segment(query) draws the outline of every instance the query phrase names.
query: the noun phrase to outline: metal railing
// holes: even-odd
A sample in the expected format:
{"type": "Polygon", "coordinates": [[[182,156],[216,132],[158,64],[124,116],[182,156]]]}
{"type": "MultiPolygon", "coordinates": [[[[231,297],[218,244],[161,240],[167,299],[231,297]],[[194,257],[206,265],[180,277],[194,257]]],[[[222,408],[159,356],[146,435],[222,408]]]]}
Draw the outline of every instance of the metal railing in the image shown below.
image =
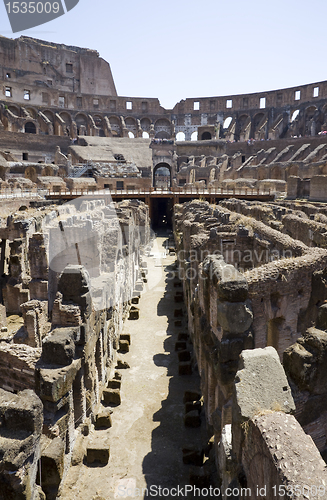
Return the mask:
{"type": "Polygon", "coordinates": [[[91,188],[68,190],[57,189],[53,190],[40,189],[36,190],[20,189],[6,189],[0,190],[0,199],[39,197],[43,198],[47,196],[58,197],[94,195],[104,195],[125,196],[138,195],[142,196],[171,195],[195,195],[199,197],[203,196],[207,197],[224,196],[248,196],[252,197],[259,196],[270,196],[275,193],[271,190],[244,188],[236,188],[230,189],[222,188],[198,188],[194,187],[188,188],[179,187],[167,188],[143,188],[127,190],[125,189],[97,189],[91,188]]]}

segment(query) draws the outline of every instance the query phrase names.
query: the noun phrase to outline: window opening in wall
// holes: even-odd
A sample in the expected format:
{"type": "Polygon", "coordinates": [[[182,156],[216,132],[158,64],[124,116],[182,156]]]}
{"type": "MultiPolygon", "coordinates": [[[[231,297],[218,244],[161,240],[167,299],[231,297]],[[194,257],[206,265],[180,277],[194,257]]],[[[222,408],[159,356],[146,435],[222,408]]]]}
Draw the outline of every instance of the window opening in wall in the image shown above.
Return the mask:
{"type": "Polygon", "coordinates": [[[248,107],[248,98],[246,97],[247,98],[243,98],[243,107],[246,108],[248,107]]]}
{"type": "Polygon", "coordinates": [[[128,110],[132,110],[132,102],[131,101],[127,101],[126,104],[126,109],[128,110]]]}
{"type": "Polygon", "coordinates": [[[295,110],[292,115],[291,120],[292,123],[297,117],[299,113],[299,110],[295,110]]]}
{"type": "Polygon", "coordinates": [[[25,152],[23,154],[22,152],[22,157],[23,161],[28,161],[28,154],[29,153],[25,152]]]}
{"type": "Polygon", "coordinates": [[[11,74],[10,73],[6,73],[6,78],[9,78],[7,79],[11,78],[11,74]]]}
{"type": "Polygon", "coordinates": [[[78,108],[82,108],[82,97],[76,97],[76,104],[78,108]]]}
{"type": "Polygon", "coordinates": [[[185,141],[185,133],[181,131],[177,133],[176,136],[176,141],[185,141]]]}
{"type": "Polygon", "coordinates": [[[245,155],[242,155],[242,163],[244,163],[246,159],[245,155]]]}
{"type": "Polygon", "coordinates": [[[198,133],[199,132],[195,131],[191,134],[191,141],[197,141],[198,139],[198,133]]]}
{"type": "Polygon", "coordinates": [[[295,100],[300,100],[301,98],[301,92],[302,91],[298,90],[296,91],[295,92],[295,100]]]}
{"type": "Polygon", "coordinates": [[[146,102],[142,102],[141,106],[142,112],[147,112],[148,110],[148,103],[146,102]]]}
{"type": "Polygon", "coordinates": [[[69,63],[66,63],[66,72],[69,73],[73,73],[73,64],[69,63]]]}
{"type": "Polygon", "coordinates": [[[43,67],[43,74],[46,75],[46,67],[43,67]]]}
{"type": "Polygon", "coordinates": [[[128,137],[132,139],[136,137],[135,136],[133,132],[129,131],[128,133],[128,137]]]}
{"type": "Polygon", "coordinates": [[[93,106],[94,108],[98,108],[99,106],[99,99],[94,98],[93,101],[93,106]]]}
{"type": "Polygon", "coordinates": [[[232,123],[232,117],[228,117],[224,120],[223,127],[224,129],[228,129],[228,126],[229,128],[231,121],[232,123]]]}
{"type": "Polygon", "coordinates": [[[30,100],[30,91],[28,90],[24,90],[24,100],[30,100]]]}
{"type": "Polygon", "coordinates": [[[123,190],[124,188],[124,182],[122,181],[116,181],[116,189],[119,190],[123,190]]]}
{"type": "Polygon", "coordinates": [[[142,134],[142,138],[147,138],[148,140],[149,136],[148,132],[143,131],[142,134]]]}
{"type": "Polygon", "coordinates": [[[266,107],[266,99],[267,98],[263,97],[261,98],[260,99],[260,109],[262,109],[266,107]]]}
{"type": "Polygon", "coordinates": [[[232,108],[232,99],[227,99],[226,102],[226,108],[232,108]]]}
{"type": "Polygon", "coordinates": [[[194,110],[199,110],[200,108],[200,103],[199,101],[195,101],[193,107],[194,110]]]}
{"type": "Polygon", "coordinates": [[[319,87],[315,87],[313,90],[313,97],[318,97],[319,95],[319,87]]]}
{"type": "Polygon", "coordinates": [[[47,84],[48,86],[52,86],[52,80],[47,80],[47,84]]]}
{"type": "Polygon", "coordinates": [[[110,103],[110,110],[112,111],[116,111],[116,101],[111,100],[110,103]]]}
{"type": "Polygon", "coordinates": [[[213,111],[216,109],[216,101],[212,100],[210,102],[210,110],[213,111]]]}
{"type": "Polygon", "coordinates": [[[59,96],[59,102],[58,100],[59,107],[64,107],[65,105],[65,97],[63,96],[59,96]]]}
{"type": "Polygon", "coordinates": [[[5,87],[5,96],[8,97],[12,97],[12,88],[10,87],[5,87]]]}
{"type": "Polygon", "coordinates": [[[49,99],[49,95],[46,93],[42,93],[42,102],[44,103],[48,103],[49,99]]]}
{"type": "Polygon", "coordinates": [[[280,104],[282,102],[283,98],[283,94],[281,93],[277,93],[277,102],[280,104]]]}

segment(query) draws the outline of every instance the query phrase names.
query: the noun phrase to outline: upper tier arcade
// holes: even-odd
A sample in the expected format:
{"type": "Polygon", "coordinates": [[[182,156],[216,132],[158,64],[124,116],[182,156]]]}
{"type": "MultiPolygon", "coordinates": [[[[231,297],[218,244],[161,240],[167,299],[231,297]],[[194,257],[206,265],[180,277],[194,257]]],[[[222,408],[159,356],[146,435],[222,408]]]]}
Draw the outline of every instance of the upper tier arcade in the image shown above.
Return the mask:
{"type": "Polygon", "coordinates": [[[23,36],[17,39],[0,38],[0,80],[2,88],[2,97],[0,101],[0,127],[7,131],[76,137],[82,135],[117,137],[150,137],[183,140],[205,140],[222,138],[230,142],[287,138],[303,136],[314,136],[327,131],[327,81],[267,92],[202,98],[189,98],[176,104],[172,110],[164,109],[157,98],[141,98],[118,96],[109,65],[93,50],[52,43],[23,36]]]}

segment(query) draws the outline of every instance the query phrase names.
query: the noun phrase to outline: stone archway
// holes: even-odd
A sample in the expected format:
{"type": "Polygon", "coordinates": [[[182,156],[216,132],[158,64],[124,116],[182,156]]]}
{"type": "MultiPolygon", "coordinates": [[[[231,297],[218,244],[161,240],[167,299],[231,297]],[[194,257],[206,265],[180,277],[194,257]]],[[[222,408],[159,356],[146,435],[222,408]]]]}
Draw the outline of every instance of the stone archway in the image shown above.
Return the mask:
{"type": "Polygon", "coordinates": [[[36,134],[36,127],[34,123],[32,122],[26,122],[25,125],[25,133],[34,134],[36,134]]]}
{"type": "Polygon", "coordinates": [[[156,188],[160,188],[161,187],[166,188],[170,188],[172,184],[172,176],[171,167],[168,163],[162,162],[156,165],[153,170],[153,187],[156,188]]]}

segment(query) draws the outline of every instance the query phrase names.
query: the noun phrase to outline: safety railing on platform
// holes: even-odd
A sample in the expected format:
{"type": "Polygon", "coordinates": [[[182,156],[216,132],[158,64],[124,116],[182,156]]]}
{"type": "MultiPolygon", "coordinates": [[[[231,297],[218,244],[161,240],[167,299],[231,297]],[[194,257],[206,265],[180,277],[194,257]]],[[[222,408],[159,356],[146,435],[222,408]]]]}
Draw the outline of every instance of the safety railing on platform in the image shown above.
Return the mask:
{"type": "Polygon", "coordinates": [[[107,189],[97,190],[93,188],[89,188],[74,190],[49,190],[41,189],[37,190],[15,189],[14,190],[6,189],[0,190],[0,199],[39,197],[43,198],[48,196],[55,197],[72,197],[90,195],[108,195],[126,197],[133,195],[145,196],[168,195],[174,195],[178,196],[189,195],[194,195],[198,197],[205,196],[205,197],[226,196],[268,196],[274,193],[270,190],[243,188],[235,188],[231,189],[219,188],[191,188],[175,187],[173,188],[165,188],[135,189],[131,190],[117,189],[107,189]]]}

